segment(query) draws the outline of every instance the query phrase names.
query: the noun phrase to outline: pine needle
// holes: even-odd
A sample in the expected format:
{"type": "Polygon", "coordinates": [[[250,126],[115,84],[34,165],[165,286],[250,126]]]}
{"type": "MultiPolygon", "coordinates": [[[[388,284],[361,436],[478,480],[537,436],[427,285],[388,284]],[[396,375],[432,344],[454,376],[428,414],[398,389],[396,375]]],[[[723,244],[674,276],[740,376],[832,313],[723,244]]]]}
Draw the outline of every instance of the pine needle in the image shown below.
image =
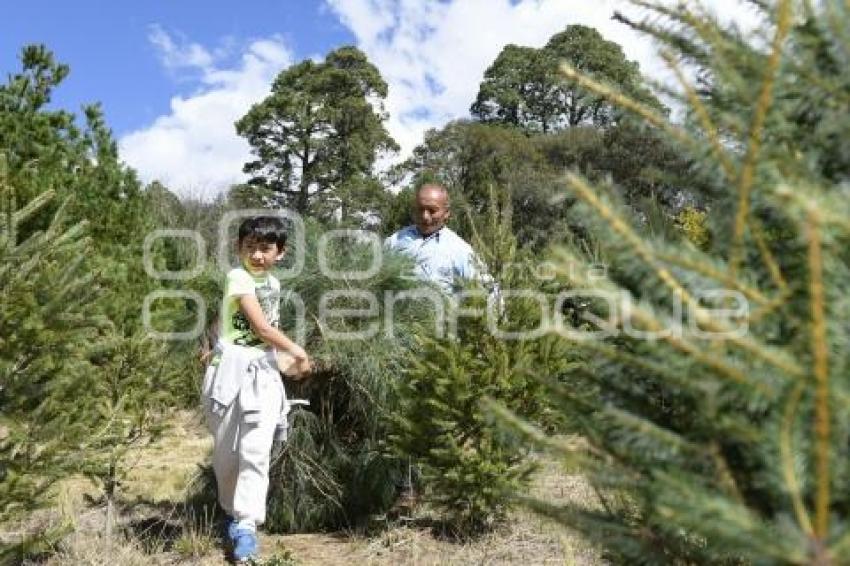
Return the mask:
{"type": "Polygon", "coordinates": [[[791,0],[780,0],[778,7],[778,20],[770,55],[766,63],[766,68],[761,89],[755,105],[754,113],[749,132],[746,151],[738,182],[738,204],[734,226],[733,240],[730,255],[730,279],[735,278],[743,257],[743,244],[744,232],[748,222],[750,203],[750,195],[754,180],[757,161],[764,135],[763,129],[773,98],[773,89],[780,63],[783,45],[791,25],[791,0]]]}

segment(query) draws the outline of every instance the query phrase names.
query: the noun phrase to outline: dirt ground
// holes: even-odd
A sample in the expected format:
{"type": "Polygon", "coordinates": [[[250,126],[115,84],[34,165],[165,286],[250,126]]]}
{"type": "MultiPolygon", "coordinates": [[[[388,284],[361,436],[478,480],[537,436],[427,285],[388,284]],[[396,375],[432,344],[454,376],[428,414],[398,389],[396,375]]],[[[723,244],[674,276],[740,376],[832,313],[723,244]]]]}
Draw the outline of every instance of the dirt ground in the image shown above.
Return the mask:
{"type": "MultiPolygon", "coordinates": [[[[69,532],[59,545],[41,559],[28,562],[51,566],[104,565],[194,565],[209,566],[227,563],[216,524],[204,517],[187,518],[184,506],[186,487],[201,465],[208,460],[211,444],[197,416],[188,412],[177,416],[170,433],[156,444],[140,452],[126,481],[118,512],[118,522],[111,540],[104,537],[105,507],[97,498],[95,487],[84,479],[70,480],[58,488],[57,507],[32,521],[65,526],[69,532]]],[[[261,534],[261,558],[256,564],[268,566],[313,565],[456,565],[465,564],[498,565],[506,564],[539,565],[553,564],[582,565],[604,564],[598,553],[575,533],[522,509],[512,511],[506,524],[497,530],[471,542],[459,543],[439,537],[428,526],[428,510],[415,507],[408,518],[388,522],[369,537],[351,533],[279,535],[261,534]]],[[[597,504],[593,492],[581,476],[565,474],[552,462],[545,462],[534,479],[532,494],[550,501],[573,501],[592,506],[597,504]]]]}

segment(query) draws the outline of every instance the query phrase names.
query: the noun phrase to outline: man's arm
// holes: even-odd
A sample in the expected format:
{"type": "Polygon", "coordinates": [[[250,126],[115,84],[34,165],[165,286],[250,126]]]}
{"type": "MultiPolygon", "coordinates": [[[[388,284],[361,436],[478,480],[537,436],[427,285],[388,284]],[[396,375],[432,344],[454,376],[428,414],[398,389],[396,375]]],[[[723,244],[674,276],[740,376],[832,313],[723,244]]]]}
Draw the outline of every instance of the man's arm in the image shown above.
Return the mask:
{"type": "Polygon", "coordinates": [[[383,242],[384,248],[399,251],[401,247],[401,235],[405,229],[403,228],[399,230],[386,237],[383,242]]]}

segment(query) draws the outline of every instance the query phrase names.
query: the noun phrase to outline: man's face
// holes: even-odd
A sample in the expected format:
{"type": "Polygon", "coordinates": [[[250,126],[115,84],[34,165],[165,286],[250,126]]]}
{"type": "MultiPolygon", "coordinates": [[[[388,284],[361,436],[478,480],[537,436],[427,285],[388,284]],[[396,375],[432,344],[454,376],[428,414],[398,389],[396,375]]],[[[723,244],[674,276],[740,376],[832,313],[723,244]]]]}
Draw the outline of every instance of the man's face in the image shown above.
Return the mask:
{"type": "Polygon", "coordinates": [[[413,216],[415,224],[420,233],[425,236],[429,235],[441,229],[449,218],[450,214],[447,192],[439,187],[430,186],[424,188],[419,191],[415,199],[413,209],[413,216]]]}
{"type": "Polygon", "coordinates": [[[252,238],[245,238],[241,243],[239,247],[239,255],[243,265],[252,275],[262,275],[272,268],[276,262],[282,258],[286,249],[279,249],[277,243],[271,243],[258,241],[252,238]]]}

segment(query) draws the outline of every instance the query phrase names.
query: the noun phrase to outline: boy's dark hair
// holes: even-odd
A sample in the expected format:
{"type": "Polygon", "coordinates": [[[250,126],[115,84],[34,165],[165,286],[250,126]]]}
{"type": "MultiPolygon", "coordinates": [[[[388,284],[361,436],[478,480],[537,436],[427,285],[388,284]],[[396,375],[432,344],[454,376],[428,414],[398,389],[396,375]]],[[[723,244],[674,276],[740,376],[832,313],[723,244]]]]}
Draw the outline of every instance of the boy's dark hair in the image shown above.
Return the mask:
{"type": "Polygon", "coordinates": [[[286,245],[287,237],[284,224],[281,218],[270,216],[259,216],[249,218],[243,221],[240,225],[238,231],[238,243],[240,244],[247,238],[263,243],[275,243],[280,250],[286,245]]]}

